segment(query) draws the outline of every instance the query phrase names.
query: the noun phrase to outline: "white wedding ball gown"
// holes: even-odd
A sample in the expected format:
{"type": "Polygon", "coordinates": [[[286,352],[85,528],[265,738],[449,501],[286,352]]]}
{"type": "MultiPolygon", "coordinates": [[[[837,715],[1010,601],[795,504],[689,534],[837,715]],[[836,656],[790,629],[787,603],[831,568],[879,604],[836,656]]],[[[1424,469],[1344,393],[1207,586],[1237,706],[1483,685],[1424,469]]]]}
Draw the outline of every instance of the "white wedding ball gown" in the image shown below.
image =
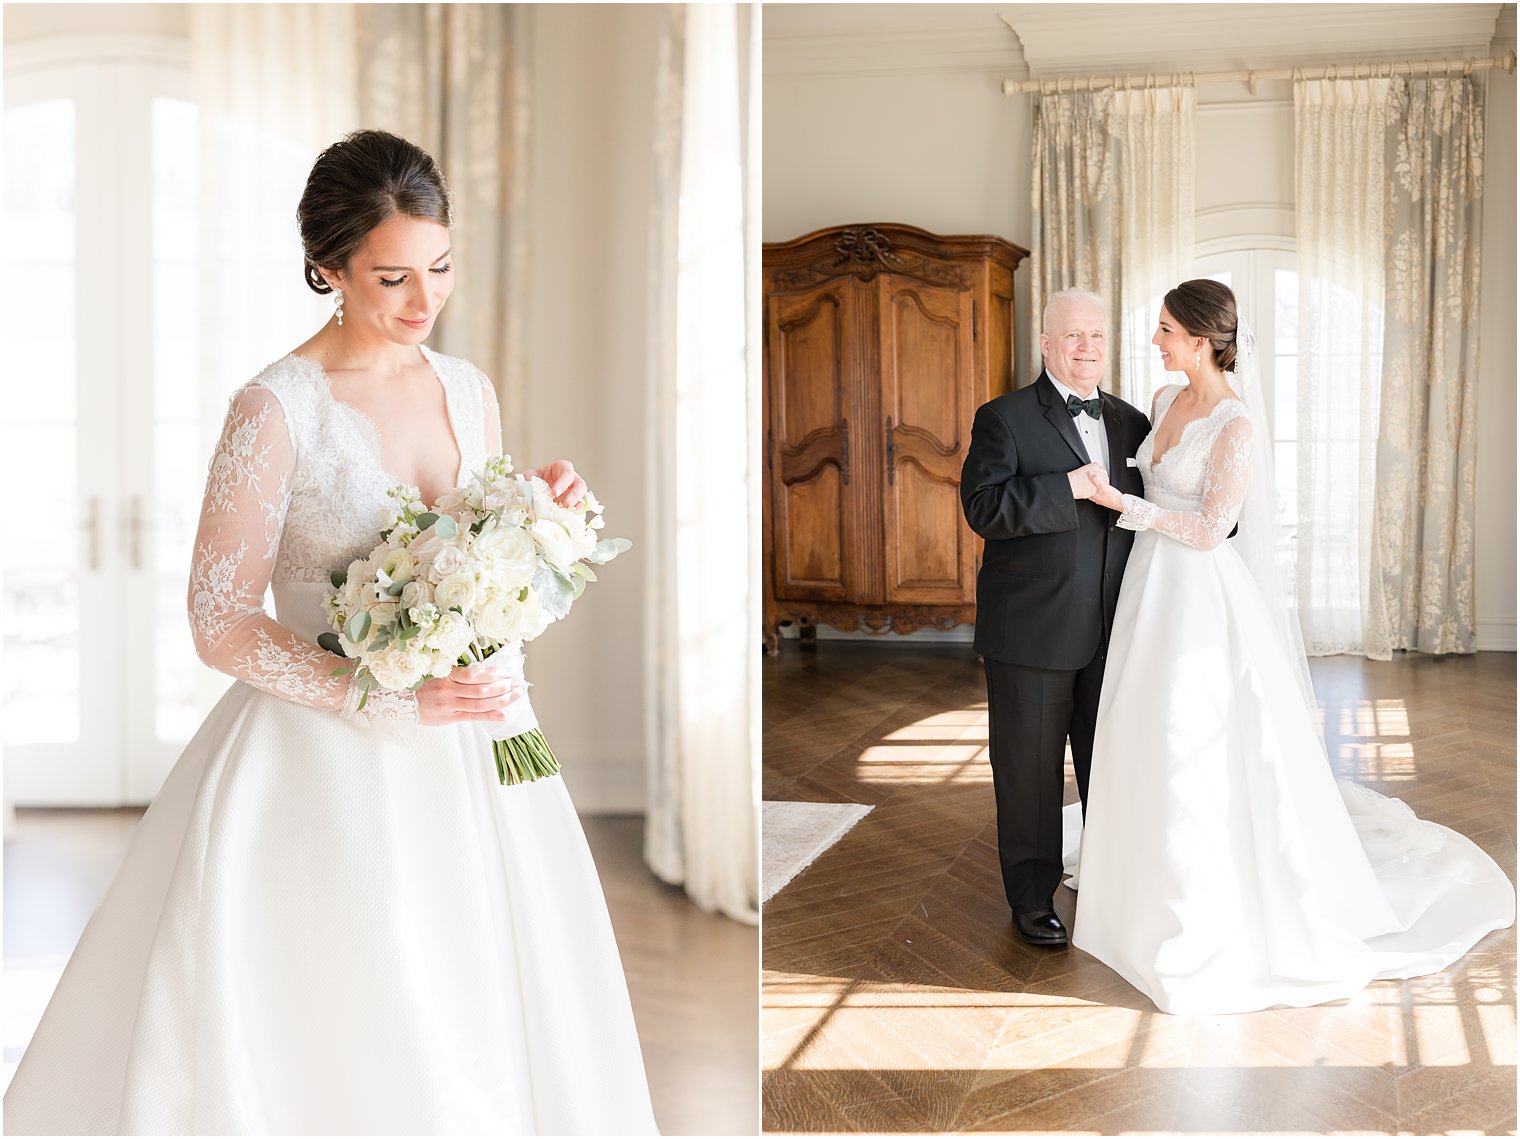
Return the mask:
{"type": "MultiPolygon", "coordinates": [[[[4,1098],[8,1134],[630,1134],[655,1132],[637,1034],[604,898],[576,813],[560,777],[501,787],[485,735],[477,726],[418,727],[405,700],[375,693],[361,713],[348,679],[329,676],[337,661],[312,643],[326,628],[320,602],[330,570],[372,550],[389,503],[375,424],[335,397],[317,363],[290,354],[235,394],[210,473],[192,580],[192,629],[207,662],[238,678],[195,735],[140,824],[123,865],[86,929],[4,1098]],[[272,579],[278,620],[258,608],[272,579]]],[[[465,476],[501,448],[495,394],[470,364],[424,350],[442,385],[465,476]]]]}
{"type": "MultiPolygon", "coordinates": [[[[1072,943],[1112,967],[1165,1012],[1216,1014],[1322,1003],[1353,994],[1375,979],[1412,977],[1441,970],[1516,916],[1514,888],[1494,860],[1461,834],[1418,818],[1402,803],[1334,777],[1295,671],[1260,589],[1225,535],[1242,500],[1251,449],[1272,443],[1253,439],[1245,404],[1229,399],[1192,424],[1153,469],[1154,430],[1137,452],[1153,528],[1137,533],[1119,596],[1100,701],[1085,827],[1078,806],[1066,808],[1066,860],[1078,893],[1072,943]]],[[[1155,419],[1160,424],[1180,388],[1168,388],[1160,395],[1155,419]]]]}

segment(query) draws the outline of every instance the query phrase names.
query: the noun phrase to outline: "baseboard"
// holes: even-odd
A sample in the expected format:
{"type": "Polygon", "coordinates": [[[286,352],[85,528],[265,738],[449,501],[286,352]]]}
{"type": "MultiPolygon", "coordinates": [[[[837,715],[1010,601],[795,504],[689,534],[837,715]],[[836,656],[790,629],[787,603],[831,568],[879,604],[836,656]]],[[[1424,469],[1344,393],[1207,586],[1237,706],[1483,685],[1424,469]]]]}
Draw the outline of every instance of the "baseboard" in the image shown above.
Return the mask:
{"type": "Polygon", "coordinates": [[[1476,646],[1478,651],[1517,652],[1517,628],[1515,619],[1509,619],[1479,619],[1477,623],[1476,646]]]}
{"type": "MultiPolygon", "coordinates": [[[[975,630],[969,625],[961,625],[949,630],[925,628],[908,633],[882,633],[878,634],[856,631],[843,631],[824,626],[817,626],[817,640],[822,641],[836,641],[883,645],[887,647],[920,644],[972,644],[975,630]]],[[[781,638],[785,640],[795,640],[800,638],[800,629],[794,624],[780,629],[781,638]]]]}
{"type": "Polygon", "coordinates": [[[563,777],[578,813],[584,815],[639,814],[646,810],[646,789],[644,764],[636,761],[565,759],[563,769],[563,777]]]}

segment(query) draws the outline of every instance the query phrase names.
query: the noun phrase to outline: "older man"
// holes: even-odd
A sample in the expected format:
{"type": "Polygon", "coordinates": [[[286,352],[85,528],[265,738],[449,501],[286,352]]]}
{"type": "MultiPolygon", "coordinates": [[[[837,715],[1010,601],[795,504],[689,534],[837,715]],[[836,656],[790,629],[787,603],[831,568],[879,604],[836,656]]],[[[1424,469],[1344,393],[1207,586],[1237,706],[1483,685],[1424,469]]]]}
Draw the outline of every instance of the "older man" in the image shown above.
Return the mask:
{"type": "Polygon", "coordinates": [[[978,577],[975,649],[984,659],[989,707],[989,750],[994,779],[1002,876],[1018,934],[1032,945],[1065,946],[1068,933],[1052,905],[1062,872],[1061,848],[1065,745],[1069,738],[1079,791],[1085,806],[1096,716],[1108,639],[1132,534],[1113,525],[1118,515],[1091,502],[1096,478],[1109,480],[1123,492],[1143,494],[1139,472],[1128,464],[1150,427],[1143,412],[1098,388],[1108,360],[1108,317],[1101,299],[1085,290],[1067,289],[1053,295],[1045,309],[1040,343],[1045,367],[1035,383],[999,397],[978,408],[960,485],[964,516],[987,544],[978,577]]]}

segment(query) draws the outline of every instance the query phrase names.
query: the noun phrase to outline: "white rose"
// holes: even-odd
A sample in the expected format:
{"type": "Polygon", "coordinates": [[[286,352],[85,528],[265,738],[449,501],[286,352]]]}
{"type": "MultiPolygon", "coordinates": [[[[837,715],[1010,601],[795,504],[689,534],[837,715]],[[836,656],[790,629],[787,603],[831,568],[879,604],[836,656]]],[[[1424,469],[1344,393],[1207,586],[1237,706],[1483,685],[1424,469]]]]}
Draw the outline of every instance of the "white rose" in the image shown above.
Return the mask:
{"type": "Polygon", "coordinates": [[[371,672],[382,687],[393,690],[408,689],[426,675],[433,662],[429,656],[417,649],[392,646],[375,655],[368,663],[371,672]]]}
{"type": "Polygon", "coordinates": [[[439,535],[435,527],[431,527],[426,531],[420,534],[410,543],[407,549],[418,565],[430,565],[438,550],[446,544],[446,540],[439,535]]]}
{"type": "Polygon", "coordinates": [[[458,543],[452,541],[441,545],[432,557],[429,576],[435,583],[460,572],[465,566],[468,560],[464,551],[458,543]]]}
{"type": "Polygon", "coordinates": [[[408,610],[427,604],[433,600],[429,586],[425,581],[413,580],[405,584],[400,596],[401,606],[408,610]]]}
{"type": "Polygon", "coordinates": [[[465,573],[455,573],[441,580],[435,590],[435,600],[440,609],[451,609],[456,608],[467,612],[476,602],[476,584],[473,577],[465,573]]]}
{"type": "Polygon", "coordinates": [[[577,560],[573,539],[564,526],[557,522],[545,519],[541,519],[531,524],[528,529],[546,561],[560,568],[567,568],[577,560]]]}
{"type": "Polygon", "coordinates": [[[537,567],[538,554],[532,536],[520,527],[498,526],[480,535],[475,548],[488,563],[490,572],[508,588],[520,588],[530,580],[537,567]]]}

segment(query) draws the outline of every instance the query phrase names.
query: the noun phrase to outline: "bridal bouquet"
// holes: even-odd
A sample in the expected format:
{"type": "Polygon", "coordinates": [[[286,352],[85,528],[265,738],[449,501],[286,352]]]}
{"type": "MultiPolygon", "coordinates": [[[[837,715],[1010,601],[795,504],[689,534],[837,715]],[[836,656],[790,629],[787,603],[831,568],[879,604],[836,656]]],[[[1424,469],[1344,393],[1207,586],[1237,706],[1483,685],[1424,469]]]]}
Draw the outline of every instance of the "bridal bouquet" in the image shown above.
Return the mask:
{"type": "MultiPolygon", "coordinates": [[[[369,556],[333,571],[324,604],[332,631],[317,638],[321,646],[356,663],[333,674],[354,675],[365,691],[360,708],[373,689],[415,689],[429,678],[445,678],[455,669],[490,661],[520,680],[522,672],[521,644],[539,636],[551,623],[564,617],[595,575],[590,566],[610,561],[632,545],[625,538],[598,539],[603,508],[589,491],[578,508],[559,505],[544,480],[514,474],[509,455],[490,460],[466,485],[450,491],[430,510],[414,487],[399,485],[387,492],[394,504],[389,522],[369,556]]],[[[521,783],[554,774],[560,769],[523,700],[521,713],[497,730],[489,730],[500,783],[521,783]]]]}

